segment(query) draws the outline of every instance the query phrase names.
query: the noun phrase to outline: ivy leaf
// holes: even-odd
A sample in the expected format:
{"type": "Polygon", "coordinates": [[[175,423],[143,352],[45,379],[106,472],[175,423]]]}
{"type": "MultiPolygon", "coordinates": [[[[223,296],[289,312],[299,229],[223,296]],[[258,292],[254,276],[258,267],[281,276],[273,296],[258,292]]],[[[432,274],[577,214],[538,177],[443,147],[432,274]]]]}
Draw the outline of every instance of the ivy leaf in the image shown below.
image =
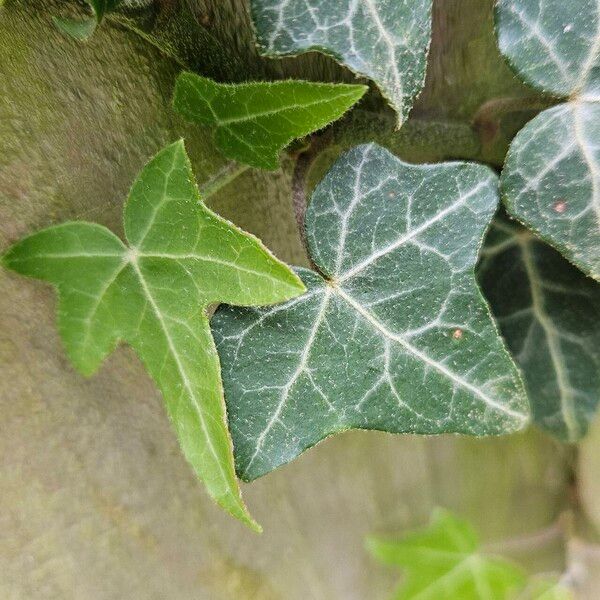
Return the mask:
{"type": "Polygon", "coordinates": [[[98,23],[94,17],[86,18],[80,20],[76,19],[53,16],[52,20],[57,29],[68,36],[78,41],[86,41],[92,36],[95,31],[98,23]]]}
{"type": "Polygon", "coordinates": [[[388,540],[374,537],[367,540],[367,547],[374,557],[385,564],[402,567],[406,572],[405,581],[393,596],[394,600],[426,599],[443,598],[447,600],[507,600],[524,587],[526,580],[524,573],[511,563],[499,557],[487,556],[481,552],[478,536],[469,523],[439,508],[433,514],[429,526],[421,531],[413,532],[398,540],[388,540]]]}
{"type": "Polygon", "coordinates": [[[363,96],[367,88],[361,85],[327,84],[293,80],[273,82],[255,82],[239,84],[222,84],[189,72],[183,72],[177,79],[174,100],[174,108],[187,119],[202,125],[216,127],[215,140],[218,147],[228,158],[259,168],[276,169],[279,165],[279,152],[293,140],[318,130],[340,117],[363,96]]]}
{"type": "Polygon", "coordinates": [[[183,452],[215,500],[233,515],[256,528],[242,501],[233,465],[232,447],[227,427],[218,358],[210,332],[206,306],[221,301],[244,305],[278,302],[298,295],[304,289],[298,278],[268,252],[260,242],[208,210],[200,200],[182,141],[163,149],[143,170],[134,184],[124,210],[124,226],[128,246],[102,225],[83,222],[70,222],[43,230],[20,241],[7,251],[2,260],[4,266],[24,275],[48,281],[56,286],[59,298],[58,325],[66,350],[73,364],[85,375],[91,375],[121,340],[129,343],[142,360],[163,394],[169,415],[177,431],[183,452]]]}
{"type": "Polygon", "coordinates": [[[97,22],[100,23],[105,15],[113,10],[120,4],[122,0],[88,0],[93,9],[97,22]]]}
{"type": "Polygon", "coordinates": [[[596,0],[572,0],[568,2],[533,0],[499,0],[497,7],[497,25],[500,48],[515,69],[527,82],[541,90],[565,97],[568,101],[538,115],[515,137],[507,157],[501,183],[506,206],[511,214],[537,232],[585,272],[600,281],[600,147],[597,142],[600,132],[600,9],[596,0]]]}
{"type": "Polygon", "coordinates": [[[432,0],[414,0],[410,2],[384,2],[377,0],[341,0],[335,3],[328,0],[251,0],[252,12],[259,46],[267,56],[294,55],[304,51],[315,50],[331,55],[358,75],[362,75],[374,81],[398,114],[398,126],[406,119],[414,100],[424,85],[427,55],[431,36],[432,0]]]}
{"type": "Polygon", "coordinates": [[[568,262],[556,251],[542,242],[527,230],[506,218],[500,217],[494,220],[482,254],[483,258],[477,274],[510,350],[521,368],[532,407],[534,420],[544,429],[565,441],[574,442],[584,436],[595,413],[600,397],[600,285],[585,276],[568,262]]]}
{"type": "Polygon", "coordinates": [[[238,472],[243,479],[254,479],[290,460],[330,434],[351,428],[430,434],[452,432],[480,435],[512,432],[527,424],[528,406],[517,371],[499,337],[473,275],[479,245],[498,203],[497,177],[485,166],[463,163],[416,166],[404,163],[377,145],[358,146],[338,160],[314,192],[306,217],[306,233],[313,261],[323,275],[302,268],[298,271],[309,291],[305,296],[269,310],[249,310],[221,307],[211,322],[222,362],[225,390],[238,472]]]}
{"type": "Polygon", "coordinates": [[[58,29],[67,35],[79,41],[85,41],[91,37],[107,12],[114,10],[120,4],[122,0],[88,0],[88,3],[91,7],[95,16],[80,20],[69,18],[53,17],[53,22],[58,29]]]}

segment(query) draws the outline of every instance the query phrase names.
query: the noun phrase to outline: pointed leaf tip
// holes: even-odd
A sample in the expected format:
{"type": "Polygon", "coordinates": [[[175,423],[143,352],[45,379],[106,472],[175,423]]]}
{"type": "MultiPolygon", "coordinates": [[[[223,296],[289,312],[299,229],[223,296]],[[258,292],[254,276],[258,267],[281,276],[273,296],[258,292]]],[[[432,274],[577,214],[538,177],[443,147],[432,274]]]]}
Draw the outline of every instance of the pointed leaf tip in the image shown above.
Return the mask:
{"type": "Polygon", "coordinates": [[[314,83],[305,81],[289,80],[270,82],[253,82],[238,84],[223,84],[189,72],[183,72],[177,79],[173,103],[175,110],[188,120],[206,126],[215,127],[215,140],[219,149],[229,158],[257,168],[276,169],[279,165],[279,152],[295,139],[305,136],[324,127],[339,118],[363,96],[368,87],[361,85],[314,83]]]}
{"type": "Polygon", "coordinates": [[[198,194],[182,139],[161,150],[142,170],[131,189],[124,211],[125,229],[130,247],[104,227],[93,223],[73,222],[44,229],[18,242],[2,257],[3,263],[20,273],[50,282],[59,289],[58,328],[70,359],[84,373],[91,374],[120,341],[128,343],[136,352],[161,391],[185,456],[219,505],[256,531],[260,530],[242,500],[234,466],[232,441],[229,435],[218,359],[205,310],[208,305],[219,301],[248,306],[289,299],[298,292],[297,276],[281,263],[253,236],[246,234],[198,202],[198,194]]]}

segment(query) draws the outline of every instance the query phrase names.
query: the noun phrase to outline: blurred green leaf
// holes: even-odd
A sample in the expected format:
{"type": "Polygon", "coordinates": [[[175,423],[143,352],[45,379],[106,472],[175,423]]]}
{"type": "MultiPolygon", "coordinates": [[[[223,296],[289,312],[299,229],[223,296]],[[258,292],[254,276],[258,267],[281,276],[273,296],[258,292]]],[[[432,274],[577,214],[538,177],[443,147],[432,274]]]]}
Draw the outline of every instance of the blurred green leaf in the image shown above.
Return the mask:
{"type": "Polygon", "coordinates": [[[404,581],[392,597],[395,600],[417,599],[422,600],[507,600],[524,587],[526,580],[525,572],[503,558],[487,556],[481,552],[478,536],[469,523],[439,508],[433,514],[429,526],[421,531],[410,533],[398,540],[389,540],[377,537],[369,537],[366,546],[373,556],[384,564],[401,567],[405,572],[404,581]]]}

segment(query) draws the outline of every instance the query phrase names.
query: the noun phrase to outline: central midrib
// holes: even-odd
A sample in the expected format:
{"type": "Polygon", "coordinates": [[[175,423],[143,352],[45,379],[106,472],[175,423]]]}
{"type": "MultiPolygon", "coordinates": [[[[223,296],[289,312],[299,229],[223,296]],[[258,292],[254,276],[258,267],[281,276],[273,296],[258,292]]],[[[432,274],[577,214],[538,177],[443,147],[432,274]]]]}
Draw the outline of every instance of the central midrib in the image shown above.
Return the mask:
{"type": "Polygon", "coordinates": [[[392,332],[372,314],[340,287],[334,287],[336,293],[341,298],[357,312],[375,329],[387,338],[400,344],[405,350],[431,367],[444,375],[455,383],[466,389],[484,401],[487,405],[496,410],[509,415],[522,421],[526,420],[526,415],[515,411],[497,402],[485,394],[475,386],[451,371],[441,364],[434,360],[411,344],[402,337],[392,332]]]}

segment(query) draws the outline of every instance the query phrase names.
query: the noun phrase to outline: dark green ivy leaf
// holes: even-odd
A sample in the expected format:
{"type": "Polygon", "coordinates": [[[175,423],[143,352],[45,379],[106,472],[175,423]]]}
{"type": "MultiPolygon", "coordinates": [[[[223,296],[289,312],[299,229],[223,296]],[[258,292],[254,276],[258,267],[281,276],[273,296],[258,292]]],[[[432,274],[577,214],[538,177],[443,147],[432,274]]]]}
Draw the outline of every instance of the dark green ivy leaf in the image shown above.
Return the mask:
{"type": "Polygon", "coordinates": [[[553,249],[515,222],[499,215],[493,222],[487,237],[478,274],[483,289],[509,348],[522,370],[535,421],[539,426],[563,440],[573,442],[581,438],[586,432],[600,400],[600,284],[588,278],[553,249]]]}
{"type": "Polygon", "coordinates": [[[502,175],[501,185],[505,204],[512,215],[538,233],[586,273],[600,281],[600,133],[600,4],[595,0],[501,0],[497,3],[497,25],[500,48],[516,71],[528,82],[539,89],[564,98],[564,103],[543,112],[522,129],[512,142],[502,175]]]}
{"type": "Polygon", "coordinates": [[[428,434],[454,432],[478,435],[507,433],[524,427],[528,419],[528,405],[519,375],[502,342],[475,281],[474,269],[481,240],[498,204],[497,176],[482,165],[460,163],[414,166],[402,162],[378,145],[358,146],[339,159],[314,192],[306,217],[306,233],[312,258],[322,274],[304,269],[298,270],[309,293],[286,304],[264,310],[221,307],[211,321],[222,362],[229,419],[236,452],[236,466],[243,479],[254,479],[289,461],[330,434],[352,428],[428,434]]]}
{"type": "Polygon", "coordinates": [[[267,56],[293,55],[310,50],[316,50],[333,56],[355,73],[373,80],[398,114],[398,125],[405,121],[415,98],[424,84],[427,54],[431,36],[431,0],[392,1],[365,0],[250,0],[259,46],[267,56]]]}

